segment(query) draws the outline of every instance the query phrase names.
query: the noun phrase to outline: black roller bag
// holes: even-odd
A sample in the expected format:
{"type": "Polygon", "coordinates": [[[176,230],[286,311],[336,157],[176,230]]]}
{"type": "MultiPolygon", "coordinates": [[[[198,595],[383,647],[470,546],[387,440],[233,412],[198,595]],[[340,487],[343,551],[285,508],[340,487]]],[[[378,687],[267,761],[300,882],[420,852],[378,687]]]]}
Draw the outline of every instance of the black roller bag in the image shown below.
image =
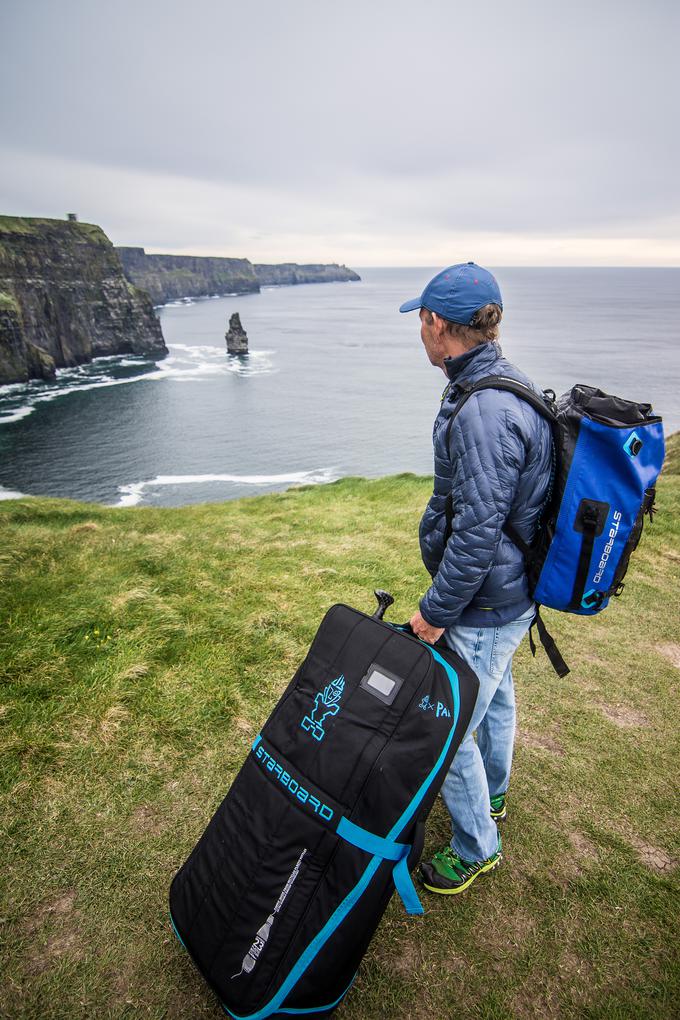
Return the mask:
{"type": "Polygon", "coordinates": [[[229,792],[170,888],[170,909],[175,932],[230,1016],[250,1020],[299,1014],[310,1018],[328,1016],[347,993],[366,949],[396,887],[409,913],[423,913],[410,876],[422,853],[425,821],[470,720],[478,688],[477,677],[458,655],[442,644],[430,645],[414,637],[407,626],[398,627],[373,617],[342,604],[328,610],[305,658],[256,740],[229,792]]]}

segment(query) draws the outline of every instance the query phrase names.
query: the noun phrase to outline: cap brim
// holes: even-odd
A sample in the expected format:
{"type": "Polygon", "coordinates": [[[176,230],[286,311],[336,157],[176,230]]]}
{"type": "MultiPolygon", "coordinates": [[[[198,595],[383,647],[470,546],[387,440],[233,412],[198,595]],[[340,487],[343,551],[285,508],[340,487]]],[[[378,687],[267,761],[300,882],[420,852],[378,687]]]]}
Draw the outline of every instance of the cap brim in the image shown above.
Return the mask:
{"type": "Polygon", "coordinates": [[[412,299],[404,303],[400,306],[399,311],[402,313],[408,312],[422,307],[422,302],[421,297],[417,297],[419,298],[412,299]]]}

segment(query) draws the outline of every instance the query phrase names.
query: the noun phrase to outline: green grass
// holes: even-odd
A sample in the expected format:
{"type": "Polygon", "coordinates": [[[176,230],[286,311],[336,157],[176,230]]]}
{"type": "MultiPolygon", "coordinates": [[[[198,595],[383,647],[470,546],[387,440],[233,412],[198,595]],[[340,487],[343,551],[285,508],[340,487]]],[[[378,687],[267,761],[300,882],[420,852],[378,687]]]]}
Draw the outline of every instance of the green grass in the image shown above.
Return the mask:
{"type": "Polygon", "coordinates": [[[20,310],[18,303],[13,295],[5,291],[0,291],[0,311],[7,311],[19,314],[20,310]]]}
{"type": "MultiPolygon", "coordinates": [[[[417,550],[417,524],[431,485],[428,479],[403,475],[374,481],[355,479],[248,500],[178,509],[113,509],[58,500],[30,499],[0,503],[1,781],[0,1016],[31,1018],[139,1017],[198,1018],[224,1015],[168,929],[166,901],[169,883],[232,781],[257,731],[304,654],[324,611],[337,600],[373,612],[372,587],[385,587],[398,597],[390,619],[408,619],[428,581],[417,550]]],[[[634,558],[625,594],[599,619],[548,614],[573,674],[562,681],[523,644],[516,658],[519,731],[502,867],[456,899],[427,897],[425,919],[409,919],[393,900],[339,1015],[353,1020],[560,1017],[611,1018],[670,1017],[680,994],[675,943],[678,912],[678,685],[680,658],[679,435],[660,484],[659,513],[634,558]]],[[[448,840],[448,819],[439,803],[429,820],[426,853],[448,840]]]]}
{"type": "Polygon", "coordinates": [[[66,231],[78,231],[92,241],[104,245],[110,245],[110,242],[100,226],[79,221],[72,222],[65,219],[10,216],[0,215],[0,235],[5,234],[23,235],[40,234],[44,233],[44,228],[60,228],[66,231]]]}

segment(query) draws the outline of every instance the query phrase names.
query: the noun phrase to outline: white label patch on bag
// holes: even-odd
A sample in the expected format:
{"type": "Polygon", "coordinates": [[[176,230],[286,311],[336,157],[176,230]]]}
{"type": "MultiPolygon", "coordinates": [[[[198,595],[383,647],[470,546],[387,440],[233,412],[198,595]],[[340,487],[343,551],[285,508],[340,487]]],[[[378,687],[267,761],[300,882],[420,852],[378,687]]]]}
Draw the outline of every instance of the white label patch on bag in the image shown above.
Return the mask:
{"type": "Polygon", "coordinates": [[[373,670],[366,682],[367,686],[378,691],[388,697],[392,692],[396,682],[377,670],[373,670]]]}
{"type": "Polygon", "coordinates": [[[380,665],[374,662],[369,667],[367,672],[360,682],[360,688],[368,692],[384,703],[390,705],[395,699],[403,683],[403,679],[380,665]]]}
{"type": "Polygon", "coordinates": [[[266,945],[272,926],[286,899],[298,875],[303,858],[308,851],[305,847],[300,855],[277,900],[272,912],[257,932],[253,943],[243,959],[241,971],[232,976],[232,980],[245,973],[250,974],[254,968],[260,956],[266,945]]]}

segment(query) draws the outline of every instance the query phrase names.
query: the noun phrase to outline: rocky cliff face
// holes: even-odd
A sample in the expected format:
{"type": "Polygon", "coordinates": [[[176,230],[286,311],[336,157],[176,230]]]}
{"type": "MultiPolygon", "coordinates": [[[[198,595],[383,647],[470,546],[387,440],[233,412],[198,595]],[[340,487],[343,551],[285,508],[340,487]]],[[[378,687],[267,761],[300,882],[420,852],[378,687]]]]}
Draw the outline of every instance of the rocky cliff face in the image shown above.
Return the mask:
{"type": "Polygon", "coordinates": [[[156,305],[186,297],[200,297],[218,294],[241,294],[259,291],[259,283],[252,265],[248,259],[171,255],[161,255],[147,254],[143,248],[133,247],[118,247],[117,251],[120,257],[126,277],[136,286],[146,291],[156,305]]]}
{"type": "Polygon", "coordinates": [[[274,285],[291,285],[324,282],[344,282],[357,281],[361,279],[358,274],[344,265],[332,264],[302,264],[286,263],[284,264],[256,264],[254,268],[259,282],[261,286],[274,285]]]}
{"type": "Polygon", "coordinates": [[[248,259],[154,254],[147,254],[142,247],[118,247],[118,251],[126,277],[136,286],[146,291],[156,305],[181,298],[258,292],[261,285],[289,285],[302,283],[355,281],[361,279],[356,273],[344,266],[319,264],[299,265],[293,263],[269,265],[253,265],[248,259]]]}
{"type": "Polygon", "coordinates": [[[58,367],[77,365],[103,355],[125,354],[163,355],[167,353],[160,326],[148,296],[131,285],[125,277],[114,247],[99,226],[68,221],[0,216],[0,384],[48,376],[58,367]]]}

